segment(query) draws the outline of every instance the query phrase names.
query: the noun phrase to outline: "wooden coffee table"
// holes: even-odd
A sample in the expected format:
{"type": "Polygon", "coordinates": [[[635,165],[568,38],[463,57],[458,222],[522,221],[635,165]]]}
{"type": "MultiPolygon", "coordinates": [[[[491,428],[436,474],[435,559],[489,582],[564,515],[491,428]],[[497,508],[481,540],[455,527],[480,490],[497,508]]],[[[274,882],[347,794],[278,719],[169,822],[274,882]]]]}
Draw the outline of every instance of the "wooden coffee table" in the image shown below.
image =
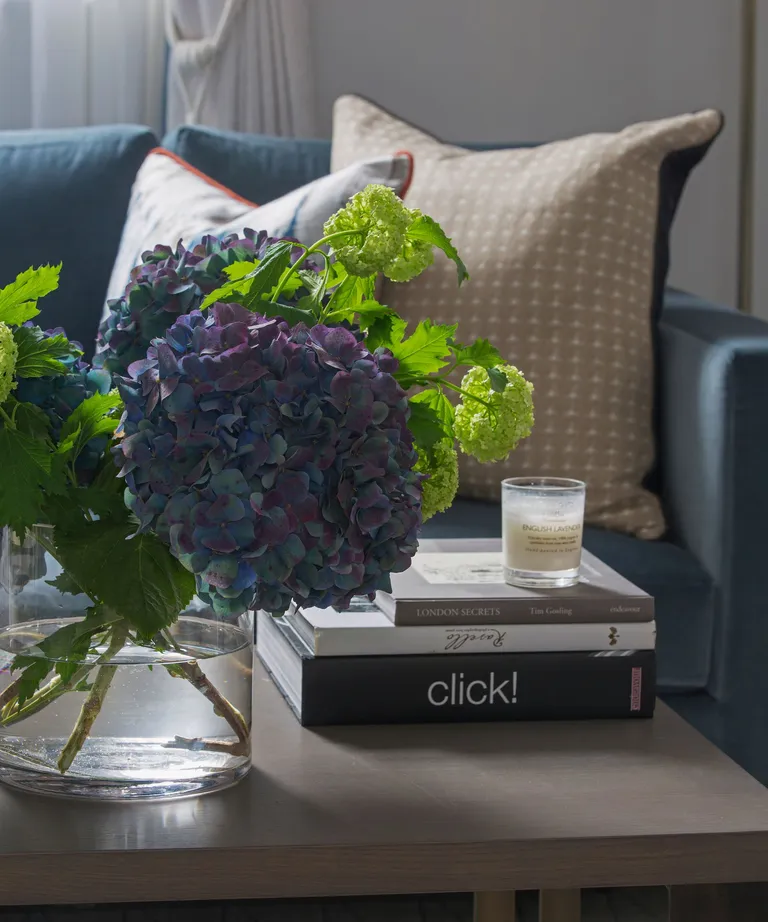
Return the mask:
{"type": "Polygon", "coordinates": [[[542,920],[572,922],[578,918],[578,887],[672,885],[671,916],[677,922],[722,922],[768,918],[764,887],[712,887],[716,884],[768,881],[768,792],[662,705],[653,721],[330,728],[314,732],[300,727],[267,677],[256,668],[255,768],[241,786],[212,796],[164,804],[118,805],[57,801],[0,788],[0,905],[202,900],[476,891],[476,917],[483,922],[511,922],[514,889],[542,889],[542,920]]]}

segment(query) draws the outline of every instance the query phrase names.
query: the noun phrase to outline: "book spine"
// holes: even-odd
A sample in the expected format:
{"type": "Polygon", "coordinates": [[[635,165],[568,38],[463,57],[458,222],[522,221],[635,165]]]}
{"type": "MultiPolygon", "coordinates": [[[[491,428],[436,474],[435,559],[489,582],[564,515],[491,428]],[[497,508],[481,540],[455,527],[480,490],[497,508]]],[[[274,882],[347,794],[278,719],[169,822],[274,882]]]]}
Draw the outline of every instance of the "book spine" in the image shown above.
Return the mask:
{"type": "Polygon", "coordinates": [[[344,627],[342,623],[336,627],[305,629],[306,622],[298,625],[288,618],[316,656],[386,656],[439,654],[514,653],[653,649],[655,645],[655,622],[632,623],[485,625],[472,626],[378,627],[344,627]]]}
{"type": "Polygon", "coordinates": [[[654,619],[654,599],[649,596],[619,598],[609,595],[587,599],[554,599],[547,600],[507,599],[459,600],[395,600],[392,596],[379,592],[375,601],[384,614],[396,625],[405,627],[439,625],[465,626],[473,624],[542,624],[636,622],[648,622],[654,619]]]}
{"type": "Polygon", "coordinates": [[[302,721],[304,725],[458,722],[651,717],[655,699],[655,655],[652,650],[622,653],[548,653],[402,657],[316,658],[303,660],[302,721]]]}

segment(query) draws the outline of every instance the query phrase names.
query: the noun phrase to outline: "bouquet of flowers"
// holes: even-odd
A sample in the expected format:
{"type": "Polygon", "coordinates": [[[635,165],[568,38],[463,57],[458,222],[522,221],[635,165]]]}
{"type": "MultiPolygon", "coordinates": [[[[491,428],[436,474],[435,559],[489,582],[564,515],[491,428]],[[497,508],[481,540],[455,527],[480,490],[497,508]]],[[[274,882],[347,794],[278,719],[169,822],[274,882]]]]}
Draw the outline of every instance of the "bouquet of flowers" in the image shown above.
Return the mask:
{"type": "MultiPolygon", "coordinates": [[[[457,252],[436,221],[406,206],[385,186],[368,186],[327,222],[322,239],[310,246],[247,231],[242,238],[207,239],[190,250],[160,246],[145,255],[101,328],[94,368],[82,362],[82,350],[59,330],[45,332],[32,325],[38,299],[57,285],[58,268],[30,269],[0,293],[0,453],[6,469],[0,483],[0,522],[21,536],[41,522],[51,526],[39,540],[64,567],[55,585],[62,592],[84,593],[93,602],[84,619],[59,629],[11,663],[15,678],[0,694],[0,729],[23,719],[71,690],[86,692],[79,720],[58,761],[65,773],[88,736],[110,686],[115,654],[130,643],[163,650],[174,642],[168,630],[195,594],[223,619],[257,608],[281,615],[291,605],[345,607],[353,596],[390,588],[389,575],[409,567],[422,521],[451,505],[458,486],[457,446],[485,463],[505,458],[533,424],[531,385],[486,339],[462,344],[455,326],[423,320],[413,328],[375,297],[377,276],[406,283],[432,263],[436,248],[456,263],[459,285],[469,277],[457,252]]],[[[249,731],[242,718],[192,661],[166,667],[204,693],[243,743],[249,731]]]]}

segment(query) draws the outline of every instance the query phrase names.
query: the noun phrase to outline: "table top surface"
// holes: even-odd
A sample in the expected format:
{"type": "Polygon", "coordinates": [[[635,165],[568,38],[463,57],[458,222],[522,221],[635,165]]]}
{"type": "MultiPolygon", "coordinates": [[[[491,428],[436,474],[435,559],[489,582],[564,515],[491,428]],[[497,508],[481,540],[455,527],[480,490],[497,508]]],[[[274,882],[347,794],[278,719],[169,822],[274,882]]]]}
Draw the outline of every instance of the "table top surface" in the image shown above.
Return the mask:
{"type": "Polygon", "coordinates": [[[154,804],[85,803],[37,797],[0,786],[0,904],[156,899],[190,899],[562,886],[590,886],[768,879],[768,792],[662,704],[653,720],[327,728],[302,729],[260,666],[255,667],[254,768],[236,788],[201,798],[154,804]]]}

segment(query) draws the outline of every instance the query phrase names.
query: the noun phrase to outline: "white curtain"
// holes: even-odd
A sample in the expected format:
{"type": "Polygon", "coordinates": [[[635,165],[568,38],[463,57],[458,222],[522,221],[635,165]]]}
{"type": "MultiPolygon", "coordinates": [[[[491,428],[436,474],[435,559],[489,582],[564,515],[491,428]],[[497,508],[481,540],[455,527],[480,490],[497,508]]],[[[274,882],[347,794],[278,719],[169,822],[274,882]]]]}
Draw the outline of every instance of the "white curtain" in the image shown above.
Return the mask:
{"type": "Polygon", "coordinates": [[[314,136],[314,130],[308,0],[167,0],[166,33],[170,50],[169,59],[166,123],[168,131],[181,123],[193,123],[234,130],[286,136],[314,136]]]}
{"type": "Polygon", "coordinates": [[[160,133],[162,129],[165,52],[163,20],[163,0],[0,0],[0,128],[32,128],[65,127],[121,122],[147,124],[160,133]]]}

